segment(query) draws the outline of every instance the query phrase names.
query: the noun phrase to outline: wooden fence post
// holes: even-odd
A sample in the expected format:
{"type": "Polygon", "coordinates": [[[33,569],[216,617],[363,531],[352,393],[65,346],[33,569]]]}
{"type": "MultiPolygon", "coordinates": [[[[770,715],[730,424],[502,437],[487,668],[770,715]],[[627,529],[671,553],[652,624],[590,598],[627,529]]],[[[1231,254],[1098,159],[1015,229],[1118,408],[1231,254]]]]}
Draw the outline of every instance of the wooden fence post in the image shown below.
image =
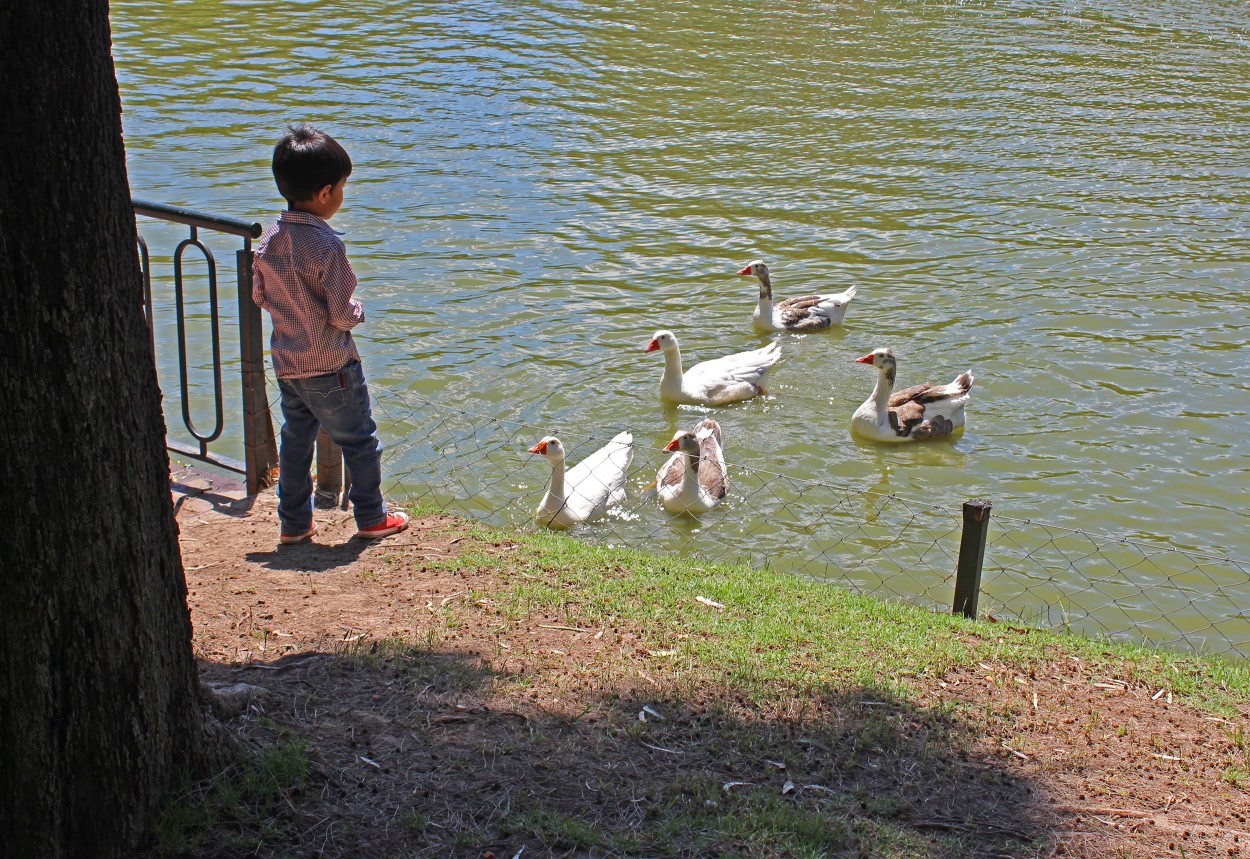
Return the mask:
{"type": "Polygon", "coordinates": [[[330,437],[324,429],[320,429],[316,445],[316,459],[317,463],[315,493],[315,503],[318,508],[333,508],[339,504],[340,492],[344,492],[343,481],[343,467],[342,450],[330,437]]]}
{"type": "Polygon", "coordinates": [[[985,548],[992,503],[987,499],[972,499],[963,504],[963,526],[954,593],[952,612],[976,619],[985,548]]]}
{"type": "Polygon", "coordinates": [[[253,269],[253,254],[249,246],[236,253],[240,336],[246,482],[248,495],[255,495],[263,488],[272,485],[279,462],[277,445],[267,395],[264,367],[264,347],[261,311],[254,303],[252,297],[253,269]]]}

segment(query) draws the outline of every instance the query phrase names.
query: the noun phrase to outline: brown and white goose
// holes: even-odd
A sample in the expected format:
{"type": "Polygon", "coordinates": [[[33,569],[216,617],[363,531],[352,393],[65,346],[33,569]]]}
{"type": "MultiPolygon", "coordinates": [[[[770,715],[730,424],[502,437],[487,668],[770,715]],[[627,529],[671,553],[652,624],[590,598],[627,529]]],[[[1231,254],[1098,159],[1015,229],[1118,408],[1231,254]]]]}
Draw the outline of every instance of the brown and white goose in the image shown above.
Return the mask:
{"type": "Polygon", "coordinates": [[[851,420],[851,433],[876,441],[897,443],[946,438],[962,428],[965,422],[964,405],[970,400],[974,377],[969,369],[947,385],[917,385],[892,394],[896,375],[896,358],[889,348],[882,347],[854,360],[858,363],[870,364],[878,369],[878,379],[871,395],[854,413],[851,420]]]}
{"type": "Polygon", "coordinates": [[[717,406],[745,400],[764,393],[762,383],[773,366],[780,358],[780,345],[775,341],[762,348],[728,355],[699,363],[683,372],[680,350],[677,339],[670,330],[658,330],[643,351],[650,352],[659,350],[663,352],[665,364],[659,387],[660,398],[668,402],[717,406]]]}
{"type": "Polygon", "coordinates": [[[729,492],[729,478],[723,455],[721,427],[714,419],[704,419],[691,431],[678,431],[663,450],[674,453],[657,474],[657,491],[661,504],[669,511],[679,513],[701,513],[710,510],[720,503],[729,492]]]}
{"type": "Polygon", "coordinates": [[[622,503],[625,497],[625,484],[633,454],[633,435],[628,432],[620,432],[603,447],[594,452],[566,472],[564,448],[559,438],[549,435],[528,449],[528,453],[540,453],[551,464],[552,472],[549,486],[534,514],[538,523],[550,528],[563,529],[599,516],[611,506],[622,503]]]}
{"type": "Polygon", "coordinates": [[[756,328],[767,331],[787,331],[802,333],[824,330],[842,322],[848,305],[857,293],[857,288],[853,285],[841,293],[810,295],[785,299],[774,304],[771,281],[767,265],[761,260],[755,260],[740,270],[739,275],[753,275],[758,278],[760,286],[759,299],[753,315],[753,321],[756,328]]]}

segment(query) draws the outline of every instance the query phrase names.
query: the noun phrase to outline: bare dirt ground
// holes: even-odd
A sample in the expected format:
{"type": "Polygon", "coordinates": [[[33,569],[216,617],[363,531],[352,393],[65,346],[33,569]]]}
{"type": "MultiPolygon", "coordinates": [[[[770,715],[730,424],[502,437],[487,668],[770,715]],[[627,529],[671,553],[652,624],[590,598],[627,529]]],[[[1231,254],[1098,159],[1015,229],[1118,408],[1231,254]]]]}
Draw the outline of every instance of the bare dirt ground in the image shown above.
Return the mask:
{"type": "Polygon", "coordinates": [[[447,573],[429,563],[471,549],[505,557],[519,548],[507,541],[484,545],[451,516],[421,517],[405,533],[370,544],[357,539],[347,511],[318,511],[321,531],[309,545],[279,547],[272,492],[248,500],[219,479],[181,469],[173,479],[198,660],[227,730],[251,744],[301,743],[312,766],[308,778],[260,823],[243,819],[212,832],[191,855],[419,857],[785,856],[765,838],[722,834],[744,792],[766,791],[789,811],[853,833],[891,827],[913,840],[890,856],[1250,857],[1250,794],[1245,787],[1250,706],[1231,719],[1201,713],[1167,690],[1093,672],[1078,658],[1061,654],[1028,674],[994,663],[924,681],[918,697],[902,702],[874,689],[855,689],[803,712],[739,700],[725,683],[678,689],[638,630],[616,624],[584,629],[555,616],[506,617],[495,601],[500,574],[468,567],[447,573]],[[666,821],[689,821],[689,847],[647,839],[666,821]],[[416,655],[396,656],[383,642],[398,637],[421,646],[416,655]]]}

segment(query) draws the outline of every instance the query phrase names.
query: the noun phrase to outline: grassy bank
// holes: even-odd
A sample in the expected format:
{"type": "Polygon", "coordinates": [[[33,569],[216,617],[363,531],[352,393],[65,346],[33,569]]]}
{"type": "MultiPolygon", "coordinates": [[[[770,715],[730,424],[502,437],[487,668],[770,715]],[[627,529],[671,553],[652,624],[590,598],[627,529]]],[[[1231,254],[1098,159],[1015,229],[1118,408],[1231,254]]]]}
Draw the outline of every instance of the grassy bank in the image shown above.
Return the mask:
{"type": "MultiPolygon", "coordinates": [[[[793,695],[818,695],[823,690],[873,686],[905,697],[914,687],[911,682],[989,661],[1007,663],[1023,670],[1061,656],[1073,657],[1122,679],[1166,689],[1211,712],[1228,712],[1250,698],[1250,666],[1218,656],[1202,656],[1013,625],[973,621],[901,603],[854,594],[838,587],[788,574],[729,565],[706,565],[694,559],[596,547],[561,534],[543,533],[523,537],[523,550],[508,556],[468,553],[450,563],[489,569],[505,589],[494,594],[503,604],[505,617],[518,618],[536,610],[559,611],[571,624],[593,626],[625,619],[644,631],[653,652],[664,652],[665,676],[695,686],[715,681],[757,698],[772,698],[781,688],[793,695]]],[[[483,529],[477,532],[487,543],[517,538],[483,529]]]]}
{"type": "MultiPolygon", "coordinates": [[[[791,575],[588,545],[562,534],[505,534],[425,510],[407,544],[384,542],[338,567],[323,563],[317,573],[252,552],[251,594],[267,604],[302,587],[301,606],[350,595],[395,616],[368,635],[332,646],[303,642],[285,658],[322,654],[289,688],[277,671],[252,671],[252,682],[269,681],[265,713],[237,715],[227,726],[263,748],[281,747],[306,760],[298,781],[276,779],[282,803],[258,799],[254,814],[232,799],[231,822],[180,826],[199,840],[191,855],[301,855],[321,838],[321,855],[514,857],[575,856],[894,857],[1240,855],[1250,781],[1250,739],[1245,732],[1250,668],[1221,658],[1188,655],[955,617],[863,596],[791,575]]],[[[213,808],[207,788],[193,798],[213,808]]]]}

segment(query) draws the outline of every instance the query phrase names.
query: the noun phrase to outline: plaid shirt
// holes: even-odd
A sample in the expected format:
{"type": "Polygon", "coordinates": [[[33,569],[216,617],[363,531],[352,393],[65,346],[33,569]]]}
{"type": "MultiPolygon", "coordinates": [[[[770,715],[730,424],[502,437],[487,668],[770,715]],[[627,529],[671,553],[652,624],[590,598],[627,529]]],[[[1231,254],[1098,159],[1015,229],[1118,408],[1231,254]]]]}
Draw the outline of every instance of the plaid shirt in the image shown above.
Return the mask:
{"type": "Polygon", "coordinates": [[[303,378],[336,372],[351,360],[360,358],[349,330],[366,318],[361,303],[351,298],[357,283],[338,232],[312,214],[290,210],[281,212],[277,222],[265,229],[256,248],[253,278],[253,301],[269,312],[272,322],[271,356],[277,378],[303,378]]]}

